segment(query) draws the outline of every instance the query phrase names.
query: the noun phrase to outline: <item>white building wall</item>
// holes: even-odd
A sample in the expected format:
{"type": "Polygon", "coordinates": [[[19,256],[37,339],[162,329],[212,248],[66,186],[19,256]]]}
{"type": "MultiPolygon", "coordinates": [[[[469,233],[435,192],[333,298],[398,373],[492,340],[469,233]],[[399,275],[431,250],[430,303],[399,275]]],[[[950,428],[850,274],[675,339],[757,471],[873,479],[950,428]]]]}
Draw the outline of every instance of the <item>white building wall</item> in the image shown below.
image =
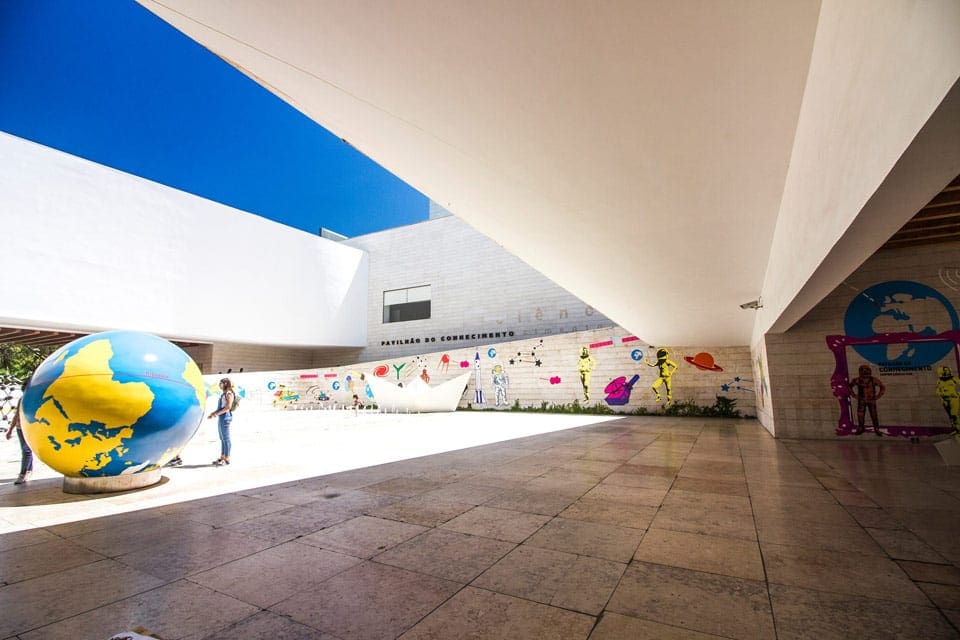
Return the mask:
{"type": "Polygon", "coordinates": [[[958,144],[957,96],[948,96],[960,76],[960,4],[954,0],[932,0],[925,2],[878,2],[874,0],[823,0],[815,44],[762,292],[764,307],[757,315],[752,342],[768,331],[784,331],[825,296],[957,174],[958,144]],[[930,135],[917,137],[947,97],[948,108],[930,135]],[[890,175],[899,177],[891,191],[876,191],[890,175]],[[855,236],[844,239],[844,235],[859,218],[855,236]],[[921,148],[904,155],[914,142],[921,148]]]}
{"type": "Polygon", "coordinates": [[[119,328],[145,331],[171,338],[297,347],[360,346],[366,344],[367,258],[362,251],[2,133],[0,133],[0,222],[6,236],[0,264],[5,275],[0,325],[92,331],[119,328]]]}
{"type": "Polygon", "coordinates": [[[456,217],[448,216],[350,239],[343,243],[369,252],[369,295],[367,300],[368,346],[359,356],[360,361],[394,357],[607,327],[613,322],[456,217]],[[420,285],[431,285],[431,319],[383,324],[383,292],[420,285]]]}

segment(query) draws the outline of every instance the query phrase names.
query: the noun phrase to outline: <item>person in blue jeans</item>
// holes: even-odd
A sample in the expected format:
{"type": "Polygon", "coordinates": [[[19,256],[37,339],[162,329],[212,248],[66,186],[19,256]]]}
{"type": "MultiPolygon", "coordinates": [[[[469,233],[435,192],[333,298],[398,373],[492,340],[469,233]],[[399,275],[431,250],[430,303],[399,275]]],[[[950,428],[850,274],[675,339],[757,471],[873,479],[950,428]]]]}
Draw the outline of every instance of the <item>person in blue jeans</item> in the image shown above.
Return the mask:
{"type": "MultiPolygon", "coordinates": [[[[20,411],[22,400],[22,394],[6,434],[6,439],[11,439],[14,431],[16,431],[21,447],[21,463],[20,472],[14,484],[20,485],[26,483],[28,475],[33,471],[33,456],[32,451],[26,442],[22,430],[20,416],[20,411]]],[[[23,389],[27,386],[24,382],[23,389]]]]}
{"type": "Polygon", "coordinates": [[[221,456],[212,463],[216,466],[230,465],[231,443],[230,438],[230,427],[232,420],[232,411],[235,401],[235,392],[229,378],[223,378],[219,383],[221,394],[218,401],[218,408],[208,416],[208,419],[218,417],[218,428],[221,445],[221,456]]]}

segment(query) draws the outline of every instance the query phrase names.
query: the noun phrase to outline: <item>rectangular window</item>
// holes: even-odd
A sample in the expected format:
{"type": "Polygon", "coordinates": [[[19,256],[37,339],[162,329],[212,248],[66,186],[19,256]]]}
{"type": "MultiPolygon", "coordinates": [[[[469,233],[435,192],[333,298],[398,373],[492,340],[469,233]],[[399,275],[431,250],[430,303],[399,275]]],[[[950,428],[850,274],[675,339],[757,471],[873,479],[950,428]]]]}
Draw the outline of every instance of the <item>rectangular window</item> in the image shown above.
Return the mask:
{"type": "Polygon", "coordinates": [[[430,285],[387,291],[383,292],[383,323],[390,323],[426,319],[431,318],[431,298],[430,285]]]}

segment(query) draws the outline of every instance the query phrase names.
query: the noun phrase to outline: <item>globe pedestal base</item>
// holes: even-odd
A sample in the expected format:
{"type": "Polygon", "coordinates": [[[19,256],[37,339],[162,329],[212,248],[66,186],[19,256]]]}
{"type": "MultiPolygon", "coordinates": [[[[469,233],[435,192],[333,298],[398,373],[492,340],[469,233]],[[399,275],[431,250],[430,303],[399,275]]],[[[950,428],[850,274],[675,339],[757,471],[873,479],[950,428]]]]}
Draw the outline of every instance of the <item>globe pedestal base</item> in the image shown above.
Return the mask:
{"type": "Polygon", "coordinates": [[[141,488],[155,484],[161,480],[161,469],[157,468],[152,470],[134,474],[100,477],[64,477],[62,489],[64,493],[75,494],[92,494],[118,492],[141,488]]]}

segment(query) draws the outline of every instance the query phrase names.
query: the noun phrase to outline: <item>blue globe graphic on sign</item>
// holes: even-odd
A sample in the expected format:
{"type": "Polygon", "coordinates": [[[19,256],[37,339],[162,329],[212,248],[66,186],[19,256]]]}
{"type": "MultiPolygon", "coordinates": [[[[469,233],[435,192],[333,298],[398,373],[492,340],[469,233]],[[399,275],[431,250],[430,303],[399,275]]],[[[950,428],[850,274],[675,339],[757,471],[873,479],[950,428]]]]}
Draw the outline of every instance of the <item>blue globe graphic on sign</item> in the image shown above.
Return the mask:
{"type": "Polygon", "coordinates": [[[57,350],[38,367],[24,393],[22,413],[25,438],[38,457],[53,469],[69,477],[102,477],[151,471],[175,456],[194,435],[203,417],[205,401],[205,389],[200,370],[191,358],[178,347],[159,337],[139,332],[113,331],[83,337],[57,350]]]}
{"type": "MultiPolygon", "coordinates": [[[[960,322],[956,311],[948,299],[932,287],[912,281],[889,281],[869,287],[854,297],[847,309],[844,320],[844,331],[849,337],[868,338],[878,334],[901,333],[915,333],[927,336],[933,336],[947,331],[960,329],[960,322]]],[[[870,362],[883,366],[919,367],[932,365],[951,352],[954,344],[945,342],[923,342],[902,344],[853,345],[854,351],[870,362]]]]}

